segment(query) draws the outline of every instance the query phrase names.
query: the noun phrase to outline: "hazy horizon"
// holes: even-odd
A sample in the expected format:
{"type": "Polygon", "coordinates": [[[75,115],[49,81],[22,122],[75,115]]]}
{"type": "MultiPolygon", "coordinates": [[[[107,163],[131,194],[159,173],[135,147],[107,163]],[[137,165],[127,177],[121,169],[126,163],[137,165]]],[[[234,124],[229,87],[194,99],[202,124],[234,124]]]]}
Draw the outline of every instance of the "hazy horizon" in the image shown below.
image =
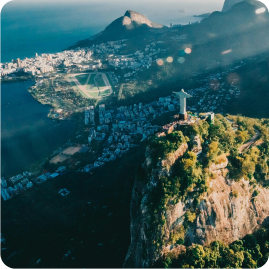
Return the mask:
{"type": "MultiPolygon", "coordinates": [[[[223,8],[224,0],[209,0],[205,1],[193,0],[185,1],[167,0],[169,1],[160,0],[156,1],[152,0],[142,1],[143,0],[125,2],[121,0],[116,0],[112,2],[108,0],[97,1],[97,0],[88,1],[82,0],[76,1],[70,0],[66,1],[60,0],[54,1],[50,0],[46,1],[38,1],[16,0],[7,3],[2,10],[2,19],[5,19],[6,12],[10,12],[15,11],[17,14],[17,8],[20,8],[20,11],[31,10],[36,9],[37,13],[41,8],[44,13],[52,8],[61,8],[65,9],[73,7],[74,8],[83,8],[82,12],[87,12],[90,16],[95,18],[95,20],[91,22],[95,25],[100,23],[100,21],[107,24],[119,17],[123,15],[126,10],[134,10],[146,16],[151,20],[161,23],[165,25],[169,25],[171,20],[176,20],[182,17],[192,15],[197,15],[208,12],[219,11],[223,8]],[[179,12],[184,8],[185,13],[179,12]]],[[[73,16],[69,20],[78,15],[78,13],[74,14],[70,14],[73,16]]],[[[86,18],[81,17],[81,21],[86,18]]]]}
{"type": "Polygon", "coordinates": [[[201,2],[197,0],[183,1],[167,0],[169,1],[160,0],[157,2],[152,0],[144,1],[127,1],[117,0],[112,2],[107,0],[101,1],[87,1],[79,0],[79,2],[58,0],[59,1],[24,1],[16,0],[7,3],[2,9],[1,18],[1,37],[2,49],[1,62],[9,61],[16,58],[33,57],[36,52],[41,53],[55,53],[75,44],[77,41],[91,37],[101,31],[114,20],[123,15],[128,9],[136,11],[146,16],[152,21],[163,24],[167,26],[171,23],[176,24],[184,24],[199,20],[199,18],[193,18],[193,15],[198,15],[204,13],[221,10],[223,5],[223,0],[214,1],[210,0],[201,2]],[[182,9],[186,10],[185,13],[179,11],[182,9]]]}

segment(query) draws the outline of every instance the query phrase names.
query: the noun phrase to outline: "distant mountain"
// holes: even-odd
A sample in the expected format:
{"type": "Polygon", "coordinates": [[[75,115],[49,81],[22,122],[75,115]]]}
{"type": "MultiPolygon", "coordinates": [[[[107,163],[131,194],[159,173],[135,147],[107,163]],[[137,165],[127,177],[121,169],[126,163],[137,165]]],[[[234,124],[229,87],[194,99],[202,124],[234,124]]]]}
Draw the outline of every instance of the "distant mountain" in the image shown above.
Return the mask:
{"type": "MultiPolygon", "coordinates": [[[[244,0],[225,0],[222,10],[222,12],[226,12],[230,10],[233,6],[239,3],[244,1],[244,0]]],[[[244,2],[248,2],[253,5],[261,6],[265,6],[261,1],[255,0],[245,0],[246,1],[244,2]]]]}
{"type": "Polygon", "coordinates": [[[224,5],[222,11],[222,12],[226,12],[231,9],[234,5],[243,1],[245,0],[225,0],[224,5]]]}
{"type": "Polygon", "coordinates": [[[262,3],[258,1],[254,0],[246,0],[234,5],[231,9],[226,12],[213,12],[209,17],[204,19],[201,23],[196,25],[189,31],[195,39],[207,39],[208,36],[215,37],[219,37],[225,35],[234,35],[232,34],[247,32],[252,31],[258,27],[268,24],[269,18],[267,7],[262,3]],[[256,14],[256,10],[264,7],[264,12],[260,14],[256,14]]]}
{"type": "Polygon", "coordinates": [[[127,10],[123,16],[115,20],[109,25],[107,26],[103,32],[103,33],[106,37],[125,36],[132,35],[137,32],[142,32],[149,31],[147,30],[158,28],[156,29],[164,28],[164,26],[160,24],[151,21],[145,16],[137,12],[129,10],[127,10]]]}
{"type": "Polygon", "coordinates": [[[160,28],[164,27],[163,25],[156,23],[152,22],[145,16],[137,12],[129,10],[127,10],[124,16],[119,18],[120,19],[122,19],[122,24],[125,25],[130,25],[133,23],[131,22],[136,22],[138,24],[145,24],[149,26],[149,27],[156,28],[160,28]]]}
{"type": "MultiPolygon", "coordinates": [[[[252,32],[256,29],[269,23],[268,10],[264,4],[255,0],[247,0],[236,3],[237,0],[226,0],[225,5],[234,4],[227,12],[214,12],[206,18],[207,14],[202,14],[203,18],[202,22],[195,24],[182,27],[176,30],[181,34],[187,34],[193,43],[197,43],[209,41],[213,38],[236,35],[237,33],[252,32]],[[256,14],[256,10],[261,8],[265,8],[265,12],[261,14],[256,14]]],[[[94,36],[88,39],[79,41],[76,45],[68,48],[71,49],[78,47],[88,47],[94,44],[98,44],[109,41],[124,39],[132,40],[132,43],[139,43],[141,40],[160,37],[171,31],[175,31],[175,29],[171,29],[163,25],[151,21],[145,16],[135,11],[127,10],[124,15],[115,20],[110,24],[101,32],[94,36]]]]}
{"type": "Polygon", "coordinates": [[[129,39],[152,35],[157,32],[162,31],[168,27],[151,21],[145,16],[137,12],[131,10],[127,10],[124,15],[115,20],[110,24],[102,31],[88,39],[79,41],[77,44],[68,48],[71,49],[80,46],[80,47],[89,46],[93,44],[114,40],[125,39],[125,38],[129,39]]]}
{"type": "Polygon", "coordinates": [[[193,17],[198,17],[205,18],[209,17],[212,13],[206,13],[198,15],[193,15],[193,17]]]}

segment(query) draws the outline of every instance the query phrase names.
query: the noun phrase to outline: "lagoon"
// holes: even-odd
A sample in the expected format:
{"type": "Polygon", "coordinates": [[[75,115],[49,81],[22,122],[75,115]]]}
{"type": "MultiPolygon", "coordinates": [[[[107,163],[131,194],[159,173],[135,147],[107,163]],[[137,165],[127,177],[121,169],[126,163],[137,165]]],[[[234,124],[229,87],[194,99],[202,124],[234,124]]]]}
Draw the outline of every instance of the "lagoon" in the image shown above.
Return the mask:
{"type": "Polygon", "coordinates": [[[69,121],[61,121],[59,125],[58,121],[52,120],[47,117],[50,107],[39,103],[34,99],[27,90],[34,83],[30,81],[23,82],[17,82],[5,83],[1,85],[1,176],[9,176],[26,170],[32,164],[45,158],[65,142],[75,130],[75,122],[69,121]]]}

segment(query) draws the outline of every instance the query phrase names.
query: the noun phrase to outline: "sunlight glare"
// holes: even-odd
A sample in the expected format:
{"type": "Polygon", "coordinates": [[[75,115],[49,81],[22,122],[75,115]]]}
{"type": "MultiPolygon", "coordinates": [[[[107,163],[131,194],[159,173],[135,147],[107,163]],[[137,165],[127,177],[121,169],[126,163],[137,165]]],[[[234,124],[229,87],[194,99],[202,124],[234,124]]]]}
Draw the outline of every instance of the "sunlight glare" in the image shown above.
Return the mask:
{"type": "Polygon", "coordinates": [[[159,59],[157,62],[158,65],[161,66],[162,66],[164,62],[163,61],[162,59],[159,59]]]}
{"type": "Polygon", "coordinates": [[[179,57],[178,60],[179,63],[183,64],[185,62],[185,58],[183,57],[179,57]]]}
{"type": "Polygon", "coordinates": [[[167,58],[167,62],[172,63],[173,61],[173,56],[172,58],[171,56],[167,58]]]}
{"type": "Polygon", "coordinates": [[[192,52],[191,48],[187,48],[184,50],[186,54],[190,54],[192,52]]]}
{"type": "Polygon", "coordinates": [[[267,10],[263,7],[258,9],[254,12],[257,14],[261,14],[265,12],[267,10]]]}
{"type": "Polygon", "coordinates": [[[232,52],[232,49],[228,49],[230,50],[226,50],[222,52],[222,55],[224,55],[232,52]]]}

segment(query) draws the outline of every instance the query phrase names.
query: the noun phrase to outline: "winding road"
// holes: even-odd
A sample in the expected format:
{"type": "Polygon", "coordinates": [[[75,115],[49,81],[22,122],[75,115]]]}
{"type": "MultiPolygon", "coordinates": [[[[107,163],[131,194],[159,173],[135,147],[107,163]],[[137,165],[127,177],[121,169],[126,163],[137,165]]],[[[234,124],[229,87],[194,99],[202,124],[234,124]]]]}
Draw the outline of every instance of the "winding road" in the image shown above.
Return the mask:
{"type": "Polygon", "coordinates": [[[240,153],[241,153],[246,149],[250,148],[250,146],[254,144],[256,142],[260,135],[260,132],[257,130],[255,130],[256,133],[255,134],[249,141],[242,145],[238,148],[239,152],[240,153]]]}

